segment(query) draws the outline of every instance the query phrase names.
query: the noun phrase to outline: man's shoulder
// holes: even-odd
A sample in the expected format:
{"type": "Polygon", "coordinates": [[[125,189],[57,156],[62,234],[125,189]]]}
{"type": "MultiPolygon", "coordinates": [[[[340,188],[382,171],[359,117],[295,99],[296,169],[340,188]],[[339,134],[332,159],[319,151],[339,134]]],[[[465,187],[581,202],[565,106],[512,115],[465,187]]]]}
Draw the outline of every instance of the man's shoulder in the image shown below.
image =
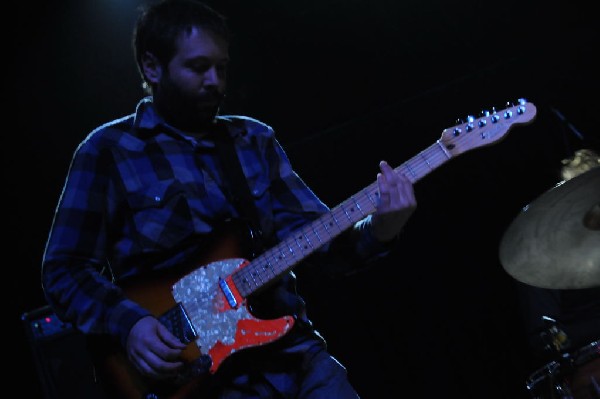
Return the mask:
{"type": "Polygon", "coordinates": [[[129,132],[133,128],[134,118],[134,114],[130,114],[104,123],[95,128],[91,133],[93,135],[106,135],[112,133],[118,133],[129,132]]]}
{"type": "Polygon", "coordinates": [[[245,135],[260,135],[273,136],[273,128],[269,125],[262,121],[252,117],[243,115],[220,115],[216,118],[229,124],[233,127],[242,130],[245,135]]]}
{"type": "Polygon", "coordinates": [[[114,143],[122,140],[123,135],[132,130],[134,121],[134,115],[130,114],[104,123],[95,128],[84,138],[80,144],[82,146],[90,145],[96,147],[103,147],[110,146],[114,143]]]}

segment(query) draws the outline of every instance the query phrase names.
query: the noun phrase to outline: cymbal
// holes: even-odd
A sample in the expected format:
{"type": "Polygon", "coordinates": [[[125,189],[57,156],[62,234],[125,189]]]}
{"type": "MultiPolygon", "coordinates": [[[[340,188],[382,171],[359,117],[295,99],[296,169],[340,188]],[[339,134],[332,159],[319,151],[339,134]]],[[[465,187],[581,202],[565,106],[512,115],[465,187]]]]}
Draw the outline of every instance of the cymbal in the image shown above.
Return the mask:
{"type": "Polygon", "coordinates": [[[596,167],[569,180],[561,182],[526,206],[511,223],[501,239],[499,254],[502,265],[506,272],[519,281],[538,287],[556,289],[574,289],[600,287],[600,167],[596,167]]]}

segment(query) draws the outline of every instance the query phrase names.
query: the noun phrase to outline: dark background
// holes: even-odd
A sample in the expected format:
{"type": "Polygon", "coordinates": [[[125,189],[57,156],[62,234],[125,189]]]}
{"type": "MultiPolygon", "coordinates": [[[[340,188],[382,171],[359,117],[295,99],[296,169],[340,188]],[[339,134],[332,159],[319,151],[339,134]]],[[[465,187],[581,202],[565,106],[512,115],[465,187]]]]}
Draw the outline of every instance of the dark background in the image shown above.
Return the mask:
{"type": "MultiPolygon", "coordinates": [[[[384,159],[396,167],[439,139],[443,129],[454,126],[459,118],[524,98],[537,106],[535,122],[515,128],[500,142],[462,154],[415,184],[418,207],[394,253],[375,267],[342,280],[311,281],[299,272],[300,286],[315,324],[329,341],[331,352],[348,367],[351,380],[364,398],[399,397],[412,391],[411,397],[528,398],[524,382],[537,366],[528,353],[520,323],[514,281],[497,258],[503,233],[524,206],[558,183],[561,161],[581,148],[600,149],[598,121],[598,20],[591,1],[479,1],[315,0],[300,2],[265,0],[216,0],[209,2],[228,15],[235,35],[226,112],[250,115],[273,125],[299,174],[330,207],[337,204],[375,180],[378,160],[384,159]]],[[[35,362],[21,316],[45,305],[40,286],[40,264],[46,237],[73,149],[89,131],[101,123],[132,112],[142,93],[130,48],[130,34],[140,0],[65,1],[16,3],[16,29],[6,35],[5,57],[14,67],[4,78],[9,88],[3,151],[6,286],[9,293],[9,345],[16,341],[18,374],[27,375],[27,384],[17,383],[23,397],[43,397],[35,362]]]]}

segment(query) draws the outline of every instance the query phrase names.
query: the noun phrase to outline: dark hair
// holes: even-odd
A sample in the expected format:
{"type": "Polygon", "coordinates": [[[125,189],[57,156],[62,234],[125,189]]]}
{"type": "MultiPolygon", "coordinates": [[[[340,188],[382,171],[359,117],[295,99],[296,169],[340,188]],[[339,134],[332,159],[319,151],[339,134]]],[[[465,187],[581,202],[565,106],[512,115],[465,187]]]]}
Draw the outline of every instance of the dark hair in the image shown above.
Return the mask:
{"type": "Polygon", "coordinates": [[[167,65],[176,52],[176,41],[181,33],[188,33],[195,27],[199,26],[211,31],[229,42],[231,35],[224,16],[209,6],[201,2],[192,0],[163,0],[149,6],[143,10],[137,21],[133,34],[132,42],[134,54],[138,69],[144,82],[144,86],[148,86],[142,68],[142,58],[146,51],[152,53],[162,65],[167,65]]]}

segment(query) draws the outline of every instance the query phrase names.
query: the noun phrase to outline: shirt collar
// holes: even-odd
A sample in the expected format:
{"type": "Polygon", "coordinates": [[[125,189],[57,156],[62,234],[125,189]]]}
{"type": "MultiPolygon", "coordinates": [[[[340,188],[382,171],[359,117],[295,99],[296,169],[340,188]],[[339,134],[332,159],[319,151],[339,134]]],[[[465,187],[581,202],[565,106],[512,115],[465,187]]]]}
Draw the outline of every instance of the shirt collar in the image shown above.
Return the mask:
{"type": "MultiPolygon", "coordinates": [[[[150,134],[155,134],[161,131],[165,131],[168,133],[173,133],[179,136],[187,137],[183,132],[167,123],[162,116],[157,113],[151,95],[141,99],[137,104],[134,119],[134,128],[135,134],[143,135],[150,134]]],[[[232,123],[234,119],[232,115],[218,115],[216,119],[227,124],[227,131],[234,140],[237,137],[244,137],[246,130],[240,124],[232,123]]],[[[201,140],[205,142],[208,140],[201,140]]]]}

